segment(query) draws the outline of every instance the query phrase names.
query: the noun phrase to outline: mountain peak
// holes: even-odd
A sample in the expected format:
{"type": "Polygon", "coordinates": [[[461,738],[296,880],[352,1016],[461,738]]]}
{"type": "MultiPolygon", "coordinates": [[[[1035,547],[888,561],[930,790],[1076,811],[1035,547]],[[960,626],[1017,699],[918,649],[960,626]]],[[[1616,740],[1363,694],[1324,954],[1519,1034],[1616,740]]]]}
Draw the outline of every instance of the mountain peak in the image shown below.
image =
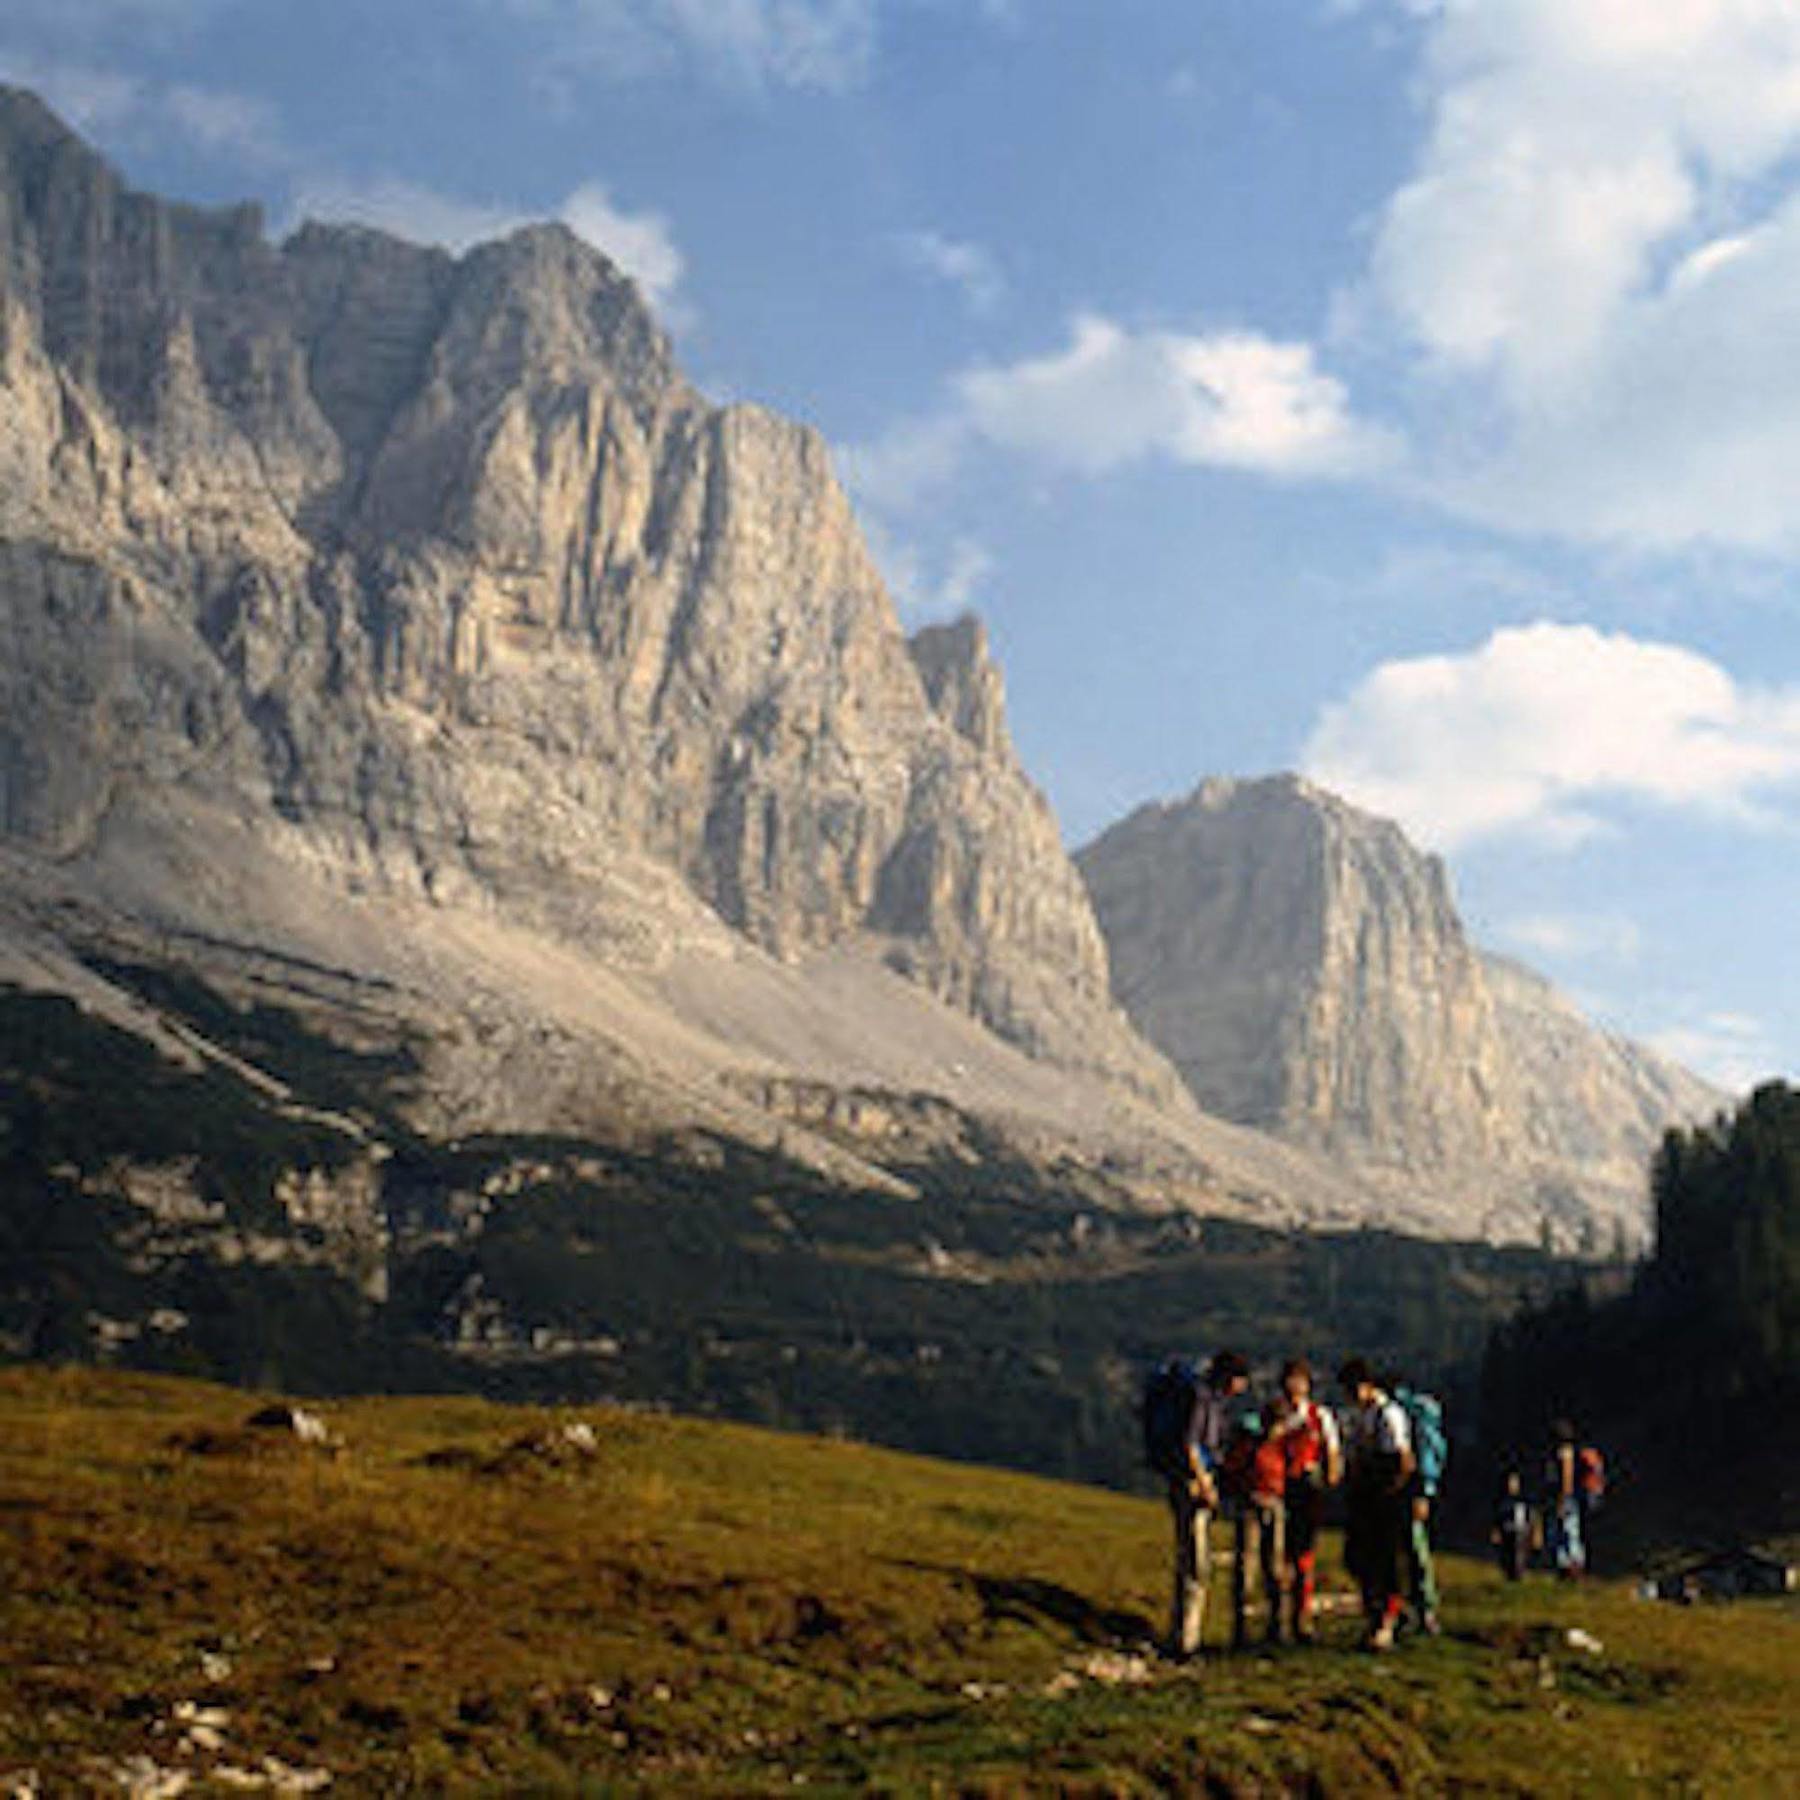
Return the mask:
{"type": "Polygon", "coordinates": [[[1110,952],[1116,994],[1138,1027],[1172,1059],[1204,1108],[1365,1170],[1373,1181],[1409,1181],[1438,1189],[1447,1224],[1474,1233],[1529,1231],[1536,1211],[1597,1208],[1642,1235],[1642,1169],[1662,1127],[1707,1110],[1702,1085],[1586,1024],[1562,998],[1488,966],[1467,940],[1441,861],[1414,848],[1400,828],[1291,773],[1247,780],[1203,780],[1183,802],[1140,809],[1077,854],[1110,952]]]}

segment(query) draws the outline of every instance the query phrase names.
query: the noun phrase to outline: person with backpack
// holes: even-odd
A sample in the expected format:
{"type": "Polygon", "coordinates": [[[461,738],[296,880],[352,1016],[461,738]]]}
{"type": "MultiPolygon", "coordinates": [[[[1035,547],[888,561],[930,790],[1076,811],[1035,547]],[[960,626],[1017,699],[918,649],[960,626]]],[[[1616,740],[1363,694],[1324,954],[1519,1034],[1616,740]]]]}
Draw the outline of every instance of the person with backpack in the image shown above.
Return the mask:
{"type": "Polygon", "coordinates": [[[1157,1367],[1146,1384],[1142,1408],[1146,1461],[1164,1479],[1173,1527],[1174,1548],[1171,1614],[1167,1651],[1177,1661],[1194,1657],[1201,1645],[1211,1567],[1210,1526],[1219,1502],[1218,1475],[1228,1437],[1232,1403],[1249,1385],[1249,1366],[1237,1352],[1223,1349],[1212,1357],[1203,1375],[1184,1359],[1172,1359],[1157,1367]]]}
{"type": "Polygon", "coordinates": [[[1220,1488],[1234,1515],[1233,1600],[1233,1649],[1244,1649],[1249,1641],[1250,1593],[1259,1579],[1267,1602],[1266,1640],[1278,1644],[1284,1632],[1289,1574],[1285,1538],[1286,1436],[1292,1411],[1283,1395],[1277,1395],[1265,1413],[1249,1412],[1239,1422],[1227,1447],[1220,1488]]]}
{"type": "Polygon", "coordinates": [[[1281,1387],[1289,1412],[1280,1440],[1284,1463],[1284,1499],[1287,1572],[1286,1592],[1292,1611],[1290,1631],[1295,1642],[1311,1642],[1315,1634],[1313,1615],[1316,1592],[1316,1549],[1325,1493],[1342,1479],[1342,1443],[1334,1414],[1312,1398],[1312,1372],[1304,1357],[1288,1360],[1281,1371],[1281,1387]]]}
{"type": "Polygon", "coordinates": [[[1365,1647],[1380,1652],[1391,1650],[1405,1605],[1403,1562],[1411,1512],[1410,1487],[1415,1468],[1409,1421],[1402,1407],[1379,1385],[1367,1360],[1352,1357],[1339,1370],[1339,1381],[1351,1403],[1352,1423],[1349,1435],[1345,1561],[1361,1590],[1366,1629],[1365,1647]]]}
{"type": "Polygon", "coordinates": [[[1562,1579],[1572,1581],[1582,1578],[1588,1565],[1580,1495],[1578,1441],[1574,1426],[1566,1419],[1559,1419],[1552,1425],[1552,1448],[1546,1461],[1544,1479],[1544,1510],[1546,1542],[1553,1566],[1562,1579]]]}
{"type": "Polygon", "coordinates": [[[1440,1634],[1439,1593],[1431,1534],[1433,1512],[1448,1462],[1449,1442],[1440,1398],[1409,1384],[1395,1382],[1392,1395],[1408,1418],[1415,1466],[1408,1492],[1409,1512],[1405,1550],[1408,1598],[1413,1621],[1429,1636],[1440,1634]]]}

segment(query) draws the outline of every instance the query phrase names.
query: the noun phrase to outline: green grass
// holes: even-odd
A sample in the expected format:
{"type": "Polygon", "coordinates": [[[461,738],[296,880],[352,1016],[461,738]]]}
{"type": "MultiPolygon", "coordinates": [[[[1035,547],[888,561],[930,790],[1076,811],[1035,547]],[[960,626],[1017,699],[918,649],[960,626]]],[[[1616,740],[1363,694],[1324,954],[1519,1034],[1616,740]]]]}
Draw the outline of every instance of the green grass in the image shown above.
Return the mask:
{"type": "Polygon", "coordinates": [[[1138,1644],[1163,1610],[1165,1516],[1155,1502],[811,1439],[604,1408],[586,1410],[599,1451],[551,1460],[515,1448],[576,1416],[455,1399],[355,1401],[328,1409],[346,1448],[334,1457],[245,1430],[242,1393],[145,1377],[16,1369],[0,1374],[0,1776],[36,1769],[48,1793],[94,1791],[130,1755],[203,1776],[220,1765],[255,1770],[265,1756],[333,1773],[335,1792],[794,1792],[956,1793],[1786,1792],[1800,1785],[1789,1707],[1800,1651],[1800,1615],[1786,1602],[1684,1610],[1638,1602],[1620,1587],[1508,1589],[1480,1565],[1447,1563],[1448,1636],[1377,1661],[1352,1650],[1348,1618],[1332,1621],[1324,1647],[1164,1668],[1143,1683],[1094,1679],[1088,1661],[1138,1644]],[[224,1711],[217,1748],[183,1747],[182,1702],[224,1711]],[[1567,1645],[1574,1624],[1603,1640],[1598,1658],[1567,1645]]]}

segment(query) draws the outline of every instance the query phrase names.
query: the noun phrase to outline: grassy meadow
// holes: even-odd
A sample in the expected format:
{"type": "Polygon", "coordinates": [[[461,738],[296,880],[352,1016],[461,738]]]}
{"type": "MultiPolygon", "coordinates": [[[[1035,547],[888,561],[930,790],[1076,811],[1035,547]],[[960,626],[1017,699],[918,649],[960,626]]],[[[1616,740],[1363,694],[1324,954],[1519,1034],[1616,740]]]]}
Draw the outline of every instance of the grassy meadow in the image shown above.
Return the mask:
{"type": "Polygon", "coordinates": [[[1355,1651],[1349,1612],[1327,1618],[1324,1645],[1168,1667],[1142,1654],[1165,1605],[1164,1511],[1152,1501],[808,1438],[611,1408],[519,1410],[470,1399],[356,1400],[323,1409],[342,1447],[327,1451],[245,1425],[255,1403],[240,1392],[145,1376],[17,1368],[0,1372],[0,1794],[299,1792],[1088,1794],[1452,1792],[1769,1794],[1800,1791],[1800,1610],[1792,1601],[1678,1608],[1636,1600],[1625,1586],[1507,1588],[1485,1565],[1447,1560],[1446,1637],[1376,1659],[1355,1651]]]}

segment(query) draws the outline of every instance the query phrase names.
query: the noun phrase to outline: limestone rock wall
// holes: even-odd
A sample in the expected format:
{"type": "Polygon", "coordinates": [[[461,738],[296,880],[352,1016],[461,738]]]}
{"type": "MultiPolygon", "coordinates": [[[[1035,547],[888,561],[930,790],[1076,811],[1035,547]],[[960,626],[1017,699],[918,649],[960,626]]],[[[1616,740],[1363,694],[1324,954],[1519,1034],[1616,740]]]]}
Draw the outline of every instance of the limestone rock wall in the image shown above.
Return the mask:
{"type": "Polygon", "coordinates": [[[193,210],[134,193],[27,93],[0,89],[0,628],[20,651],[0,673],[0,832],[61,857],[79,854],[152,793],[162,821],[204,806],[342,883],[510,910],[579,937],[609,876],[628,858],[653,858],[756,945],[790,958],[861,933],[892,942],[892,961],[1030,1048],[1170,1097],[1179,1085],[1113,1006],[1100,933],[1046,804],[1021,773],[1006,734],[999,679],[972,624],[907,643],[817,435],[754,407],[713,408],[688,385],[634,288],[562,227],[534,227],[457,259],[364,230],[308,226],[277,248],[253,209],[193,210]]]}
{"type": "Polygon", "coordinates": [[[1667,1125],[1707,1114],[1720,1096],[1648,1052],[1599,1031],[1539,977],[1484,957],[1468,942],[1440,862],[1415,850],[1395,825],[1369,816],[1296,777],[1206,782],[1181,803],[1143,807],[1078,854],[1110,952],[1117,995],[1141,1030],[1170,1056],[1204,1109],[1432,1194],[1447,1223],[1472,1232],[1516,1232],[1545,1217],[1571,1249],[1591,1234],[1590,1219],[1619,1220],[1641,1237],[1648,1156],[1667,1125]]]}

